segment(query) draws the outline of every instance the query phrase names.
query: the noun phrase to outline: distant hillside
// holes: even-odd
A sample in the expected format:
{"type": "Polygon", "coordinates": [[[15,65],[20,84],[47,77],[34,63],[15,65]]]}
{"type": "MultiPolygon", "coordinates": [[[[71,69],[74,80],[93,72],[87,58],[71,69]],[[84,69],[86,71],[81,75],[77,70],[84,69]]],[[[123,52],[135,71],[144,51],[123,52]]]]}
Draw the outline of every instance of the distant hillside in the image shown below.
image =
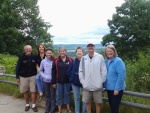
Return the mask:
{"type": "MultiPolygon", "coordinates": [[[[74,59],[76,55],[75,56],[75,51],[78,46],[82,47],[84,50],[84,55],[88,54],[87,53],[87,49],[86,48],[87,44],[55,44],[54,47],[55,50],[58,50],[61,46],[62,48],[62,46],[66,48],[67,52],[67,55],[72,56],[74,59]]],[[[105,47],[104,47],[100,44],[95,44],[96,48],[95,51],[99,53],[99,52],[103,51],[105,47]]]]}
{"type": "MultiPolygon", "coordinates": [[[[54,49],[58,49],[63,46],[64,47],[68,50],[74,50],[79,46],[83,48],[84,49],[86,49],[86,46],[88,45],[84,44],[54,44],[54,49]]],[[[105,48],[100,44],[95,44],[97,50],[98,49],[105,48]]]]}

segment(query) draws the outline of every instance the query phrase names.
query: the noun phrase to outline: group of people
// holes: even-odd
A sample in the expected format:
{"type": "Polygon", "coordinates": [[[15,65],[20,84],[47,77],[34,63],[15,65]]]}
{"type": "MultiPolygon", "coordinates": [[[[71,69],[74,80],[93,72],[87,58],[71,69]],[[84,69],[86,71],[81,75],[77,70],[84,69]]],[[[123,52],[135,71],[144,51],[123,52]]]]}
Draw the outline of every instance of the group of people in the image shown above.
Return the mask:
{"type": "Polygon", "coordinates": [[[75,109],[74,113],[92,113],[92,98],[95,103],[96,113],[100,113],[101,109],[102,97],[102,92],[104,87],[107,92],[109,103],[111,109],[111,113],[119,113],[119,108],[124,88],[125,90],[126,84],[125,86],[126,70],[125,65],[121,58],[119,58],[116,50],[113,45],[108,45],[105,49],[105,55],[106,59],[100,54],[95,51],[95,47],[94,43],[88,43],[87,46],[88,55],[83,56],[84,51],[82,47],[77,47],[75,53],[76,51],[76,57],[74,60],[71,56],[67,56],[67,52],[65,47],[59,47],[59,56],[54,58],[53,51],[51,48],[46,49],[44,45],[40,44],[38,47],[38,55],[32,55],[32,48],[29,44],[24,47],[24,53],[18,60],[16,68],[16,79],[20,86],[20,92],[24,94],[24,98],[26,103],[25,110],[26,111],[30,110],[29,97],[29,92],[31,92],[32,105],[32,109],[34,112],[38,112],[36,105],[36,86],[39,93],[39,102],[42,98],[44,92],[46,99],[46,106],[45,113],[55,113],[56,105],[58,108],[58,113],[62,113],[62,105],[65,104],[67,109],[68,113],[72,113],[70,106],[70,89],[72,89],[73,93],[75,109]],[[80,100],[82,97],[82,106],[80,104],[80,100]],[[82,111],[81,108],[82,107],[82,111]]]}

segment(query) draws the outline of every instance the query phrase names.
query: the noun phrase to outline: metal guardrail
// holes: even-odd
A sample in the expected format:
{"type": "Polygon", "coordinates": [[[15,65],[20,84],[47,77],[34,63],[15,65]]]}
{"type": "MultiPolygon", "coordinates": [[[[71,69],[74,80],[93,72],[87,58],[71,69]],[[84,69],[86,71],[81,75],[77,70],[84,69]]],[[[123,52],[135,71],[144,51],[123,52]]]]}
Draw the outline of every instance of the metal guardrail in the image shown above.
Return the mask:
{"type": "MultiPolygon", "coordinates": [[[[0,80],[0,82],[13,84],[16,85],[18,85],[18,83],[16,82],[5,80],[0,80]]],[[[15,75],[7,74],[0,73],[0,77],[4,76],[9,77],[15,78],[15,75]]]]}
{"type": "MultiPolygon", "coordinates": [[[[126,105],[132,107],[140,108],[150,110],[150,105],[147,105],[136,103],[125,101],[121,101],[122,106],[123,105],[126,105]]],[[[150,94],[136,92],[126,91],[124,91],[124,94],[127,95],[139,97],[143,98],[147,98],[150,99],[150,94]]],[[[0,80],[0,82],[13,84],[18,85],[18,83],[16,82],[14,82],[6,80],[0,80]]],[[[1,76],[11,77],[15,78],[15,75],[7,74],[2,74],[1,72],[0,76],[3,77],[1,76]]],[[[103,97],[103,101],[106,102],[108,102],[108,99],[103,97]]]]}

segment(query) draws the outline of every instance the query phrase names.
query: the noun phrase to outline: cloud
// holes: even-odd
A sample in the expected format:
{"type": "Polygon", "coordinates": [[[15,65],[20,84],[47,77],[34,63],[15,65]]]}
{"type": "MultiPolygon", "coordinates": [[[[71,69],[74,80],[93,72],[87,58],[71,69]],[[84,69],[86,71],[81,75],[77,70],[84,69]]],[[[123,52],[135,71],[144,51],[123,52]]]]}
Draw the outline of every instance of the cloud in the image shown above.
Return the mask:
{"type": "Polygon", "coordinates": [[[55,37],[53,38],[54,42],[54,44],[85,44],[90,40],[91,40],[96,43],[100,43],[102,41],[102,37],[107,34],[109,33],[109,28],[107,27],[97,27],[95,28],[94,28],[90,31],[88,31],[79,35],[69,36],[55,37]]]}
{"type": "Polygon", "coordinates": [[[123,0],[39,0],[38,5],[39,3],[40,12],[41,16],[45,19],[45,21],[49,22],[53,25],[50,29],[49,32],[56,37],[53,38],[54,44],[63,43],[84,43],[88,40],[91,39],[96,42],[100,42],[102,37],[108,33],[109,33],[109,29],[107,25],[107,20],[112,18],[112,14],[115,13],[115,7],[120,5],[125,1],[123,0]]]}

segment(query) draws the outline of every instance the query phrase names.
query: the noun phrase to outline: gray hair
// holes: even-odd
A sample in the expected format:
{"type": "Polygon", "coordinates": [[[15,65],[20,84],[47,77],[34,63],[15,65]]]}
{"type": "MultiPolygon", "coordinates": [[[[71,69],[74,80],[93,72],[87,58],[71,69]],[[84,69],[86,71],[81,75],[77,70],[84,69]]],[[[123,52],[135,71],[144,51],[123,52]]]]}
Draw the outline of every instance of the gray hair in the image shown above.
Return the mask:
{"type": "Polygon", "coordinates": [[[61,50],[65,50],[66,52],[66,48],[62,46],[59,48],[59,52],[61,50]]]}
{"type": "Polygon", "coordinates": [[[32,49],[31,45],[25,45],[24,48],[24,52],[26,48],[31,48],[32,51],[32,49]]]}

